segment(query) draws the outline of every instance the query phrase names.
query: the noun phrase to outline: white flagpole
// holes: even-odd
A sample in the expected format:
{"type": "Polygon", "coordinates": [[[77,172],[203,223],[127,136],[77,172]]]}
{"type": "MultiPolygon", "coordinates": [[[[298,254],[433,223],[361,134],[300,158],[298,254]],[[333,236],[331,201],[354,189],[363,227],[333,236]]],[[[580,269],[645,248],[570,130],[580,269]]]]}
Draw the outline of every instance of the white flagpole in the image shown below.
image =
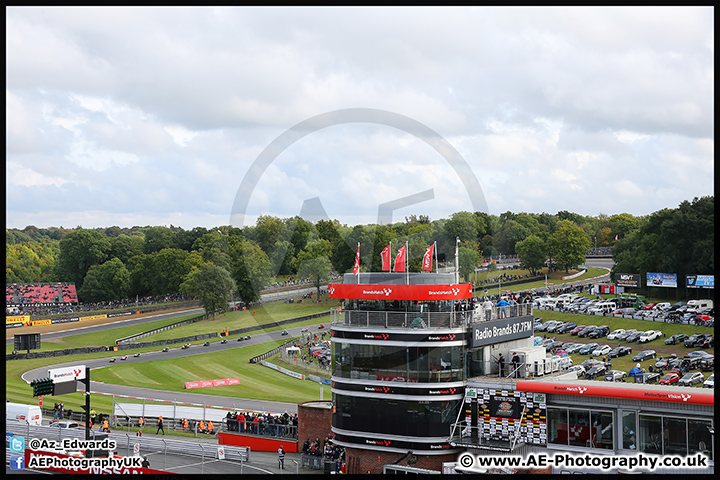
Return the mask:
{"type": "Polygon", "coordinates": [[[459,249],[459,237],[456,237],[455,259],[455,280],[456,284],[459,284],[459,249]]]}
{"type": "Polygon", "coordinates": [[[405,251],[405,262],[406,280],[406,284],[410,285],[409,284],[409,252],[408,243],[406,240],[405,251]]]}

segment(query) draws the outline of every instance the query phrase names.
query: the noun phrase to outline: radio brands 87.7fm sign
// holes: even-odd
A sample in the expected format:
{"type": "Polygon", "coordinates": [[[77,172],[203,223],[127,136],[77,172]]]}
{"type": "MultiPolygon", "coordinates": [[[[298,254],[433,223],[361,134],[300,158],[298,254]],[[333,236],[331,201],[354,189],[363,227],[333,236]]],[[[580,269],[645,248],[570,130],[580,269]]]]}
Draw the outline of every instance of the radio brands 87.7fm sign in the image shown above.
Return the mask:
{"type": "Polygon", "coordinates": [[[533,320],[532,316],[522,316],[477,323],[473,324],[472,329],[471,347],[477,347],[529,337],[533,335],[533,320]]]}

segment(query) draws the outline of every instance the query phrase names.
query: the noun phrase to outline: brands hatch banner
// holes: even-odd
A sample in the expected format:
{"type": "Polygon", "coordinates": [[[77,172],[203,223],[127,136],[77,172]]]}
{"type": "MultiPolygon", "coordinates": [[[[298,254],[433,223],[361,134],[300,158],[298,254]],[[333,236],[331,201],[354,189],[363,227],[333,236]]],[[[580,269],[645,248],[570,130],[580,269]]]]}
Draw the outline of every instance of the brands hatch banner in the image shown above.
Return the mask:
{"type": "Polygon", "coordinates": [[[714,289],[714,275],[686,275],[686,284],[687,288],[709,288],[714,289]]]}
{"type": "Polygon", "coordinates": [[[648,400],[705,405],[714,405],[714,393],[699,393],[694,389],[690,389],[686,392],[665,391],[646,388],[627,388],[611,386],[597,386],[562,384],[541,382],[518,381],[516,386],[517,390],[547,393],[578,395],[586,397],[601,397],[648,400]]]}
{"type": "Polygon", "coordinates": [[[184,387],[186,389],[200,388],[209,387],[224,386],[235,385],[239,384],[239,378],[224,378],[226,379],[209,380],[195,381],[189,382],[185,382],[184,387]]]}
{"type": "Polygon", "coordinates": [[[615,283],[619,286],[634,288],[640,288],[640,274],[622,274],[620,273],[615,275],[615,283]]]}
{"type": "Polygon", "coordinates": [[[533,335],[533,320],[532,316],[523,316],[476,323],[472,324],[472,330],[471,347],[483,346],[523,338],[529,337],[533,335]]]}
{"type": "Polygon", "coordinates": [[[52,379],[54,383],[60,383],[75,380],[84,380],[86,372],[86,365],[78,365],[48,370],[48,377],[52,379]]]}
{"type": "MultiPolygon", "coordinates": [[[[394,381],[392,380],[386,385],[370,385],[347,382],[336,381],[331,384],[333,389],[344,391],[373,393],[382,394],[425,396],[454,396],[461,399],[464,392],[464,386],[460,384],[453,386],[442,386],[428,387],[423,384],[419,384],[415,387],[401,385],[407,381],[394,381]]],[[[418,383],[416,382],[406,382],[409,383],[418,383]]]]}
{"type": "Polygon", "coordinates": [[[651,287],[664,287],[677,288],[677,274],[663,273],[655,273],[647,272],[646,286],[651,287]]]}
{"type": "Polygon", "coordinates": [[[436,285],[377,285],[355,284],[328,284],[328,291],[330,298],[347,299],[386,300],[421,300],[425,301],[440,300],[456,300],[472,298],[472,284],[466,283],[464,284],[436,285]]]}

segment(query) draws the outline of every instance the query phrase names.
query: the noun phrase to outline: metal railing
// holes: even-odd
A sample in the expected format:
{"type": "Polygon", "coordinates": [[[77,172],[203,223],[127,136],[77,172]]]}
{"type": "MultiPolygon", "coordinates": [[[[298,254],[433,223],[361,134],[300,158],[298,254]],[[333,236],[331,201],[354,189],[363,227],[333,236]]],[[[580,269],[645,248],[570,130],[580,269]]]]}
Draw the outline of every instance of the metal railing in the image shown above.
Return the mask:
{"type": "Polygon", "coordinates": [[[523,316],[532,315],[533,308],[531,303],[523,303],[521,304],[517,304],[504,306],[494,306],[489,309],[485,309],[482,305],[477,305],[473,313],[473,323],[495,320],[505,318],[509,318],[523,316]]]}
{"type": "MultiPolygon", "coordinates": [[[[214,455],[208,453],[222,446],[226,460],[245,462],[250,460],[251,448],[229,445],[220,445],[215,443],[192,441],[175,440],[148,436],[136,436],[122,433],[98,434],[115,442],[116,446],[115,453],[122,455],[131,456],[135,454],[135,449],[138,448],[138,454],[143,455],[150,453],[163,454],[163,471],[165,467],[165,455],[169,453],[174,454],[178,453],[200,457],[202,462],[205,463],[205,458],[214,459],[214,455]]],[[[15,435],[23,435],[26,439],[37,438],[60,440],[67,438],[85,440],[85,428],[62,428],[46,426],[32,426],[18,422],[7,422],[6,432],[15,435]]]]}
{"type": "Polygon", "coordinates": [[[331,323],[335,326],[346,326],[362,328],[385,328],[408,329],[438,329],[461,328],[472,312],[467,311],[449,312],[400,312],[384,311],[338,310],[334,308],[331,312],[331,323]]]}

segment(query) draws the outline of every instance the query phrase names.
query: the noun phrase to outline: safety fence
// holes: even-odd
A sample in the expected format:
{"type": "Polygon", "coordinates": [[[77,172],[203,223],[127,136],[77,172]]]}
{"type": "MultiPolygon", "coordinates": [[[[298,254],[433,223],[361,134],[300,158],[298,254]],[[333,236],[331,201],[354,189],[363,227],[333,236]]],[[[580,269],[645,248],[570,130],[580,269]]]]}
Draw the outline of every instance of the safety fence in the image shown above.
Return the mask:
{"type": "MultiPolygon", "coordinates": [[[[202,465],[207,461],[217,461],[221,448],[225,460],[244,463],[250,460],[251,449],[247,447],[233,446],[207,442],[177,440],[146,436],[141,437],[115,433],[103,434],[92,431],[92,439],[101,440],[106,438],[115,442],[114,454],[129,456],[137,455],[144,456],[151,454],[156,458],[160,454],[162,458],[162,466],[154,459],[153,469],[166,470],[166,454],[181,454],[199,457],[202,465]]],[[[6,436],[24,436],[26,440],[35,438],[52,440],[73,439],[85,440],[85,428],[60,428],[49,426],[32,426],[18,422],[7,422],[6,429],[6,436]]]]}

